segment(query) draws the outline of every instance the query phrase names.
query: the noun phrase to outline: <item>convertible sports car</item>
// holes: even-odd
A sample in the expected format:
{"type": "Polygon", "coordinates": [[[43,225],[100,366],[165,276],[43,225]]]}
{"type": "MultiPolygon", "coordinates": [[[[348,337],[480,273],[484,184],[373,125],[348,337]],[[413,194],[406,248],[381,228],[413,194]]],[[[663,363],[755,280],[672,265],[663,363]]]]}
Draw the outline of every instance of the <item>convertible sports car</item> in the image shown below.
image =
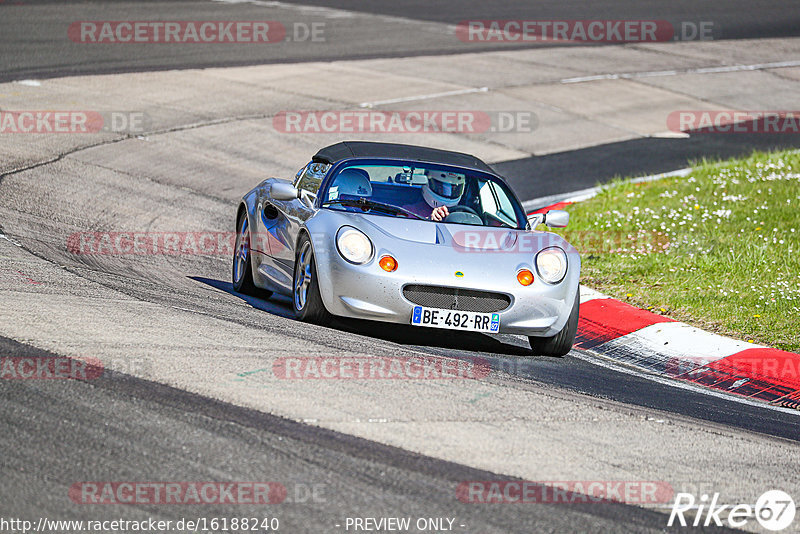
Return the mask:
{"type": "Polygon", "coordinates": [[[291,297],[298,319],[325,325],[334,315],[419,326],[491,333],[509,333],[527,335],[534,353],[557,356],[566,354],[572,347],[578,324],[580,254],[562,238],[554,233],[535,230],[542,223],[552,227],[566,227],[568,214],[557,209],[527,218],[518,199],[500,176],[478,158],[466,154],[408,145],[367,142],[343,142],[321,149],[291,182],[270,177],[244,196],[237,210],[237,233],[232,276],[235,291],[268,296],[274,292],[291,297]]]}

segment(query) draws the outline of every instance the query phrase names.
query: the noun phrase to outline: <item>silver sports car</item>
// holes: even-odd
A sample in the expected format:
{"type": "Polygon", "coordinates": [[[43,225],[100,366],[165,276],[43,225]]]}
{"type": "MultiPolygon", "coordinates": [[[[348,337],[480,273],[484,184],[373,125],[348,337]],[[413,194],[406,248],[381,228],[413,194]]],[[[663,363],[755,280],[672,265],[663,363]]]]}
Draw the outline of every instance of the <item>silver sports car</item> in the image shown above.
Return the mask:
{"type": "Polygon", "coordinates": [[[408,145],[367,142],[342,142],[322,149],[297,174],[293,182],[270,177],[244,196],[237,211],[237,234],[232,276],[234,289],[241,293],[282,294],[291,297],[298,319],[323,324],[338,316],[473,332],[521,334],[527,336],[535,354],[566,355],[573,343],[578,324],[580,255],[560,235],[535,229],[542,223],[554,228],[567,226],[568,213],[554,210],[528,218],[512,190],[487,164],[472,155],[408,145]]]}

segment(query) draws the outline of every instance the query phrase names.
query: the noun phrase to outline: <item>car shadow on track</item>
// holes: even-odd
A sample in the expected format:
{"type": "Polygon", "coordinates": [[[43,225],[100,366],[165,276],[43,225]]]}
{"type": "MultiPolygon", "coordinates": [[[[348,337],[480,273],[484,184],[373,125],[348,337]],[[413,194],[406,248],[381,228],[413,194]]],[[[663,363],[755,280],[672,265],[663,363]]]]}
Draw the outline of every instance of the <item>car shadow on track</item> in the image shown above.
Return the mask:
{"type": "MultiPolygon", "coordinates": [[[[406,325],[337,317],[329,327],[402,345],[432,347],[463,351],[520,356],[531,356],[530,349],[510,341],[508,336],[494,336],[472,332],[417,327],[406,325]]],[[[295,319],[290,300],[285,296],[273,295],[267,299],[242,294],[235,291],[231,283],[204,277],[190,276],[189,278],[230,294],[242,300],[257,309],[285,318],[295,319]]]]}
{"type": "Polygon", "coordinates": [[[242,300],[254,308],[285,318],[295,319],[294,314],[291,308],[291,303],[288,298],[281,296],[273,296],[266,298],[242,294],[235,291],[231,283],[215,279],[197,276],[188,276],[189,279],[208,285],[218,290],[223,291],[242,300]]]}
{"type": "Polygon", "coordinates": [[[479,333],[421,327],[415,327],[410,325],[392,324],[356,319],[349,319],[337,318],[332,326],[344,331],[376,338],[403,345],[445,348],[462,351],[521,356],[531,356],[530,350],[515,344],[509,343],[497,337],[479,333]]]}

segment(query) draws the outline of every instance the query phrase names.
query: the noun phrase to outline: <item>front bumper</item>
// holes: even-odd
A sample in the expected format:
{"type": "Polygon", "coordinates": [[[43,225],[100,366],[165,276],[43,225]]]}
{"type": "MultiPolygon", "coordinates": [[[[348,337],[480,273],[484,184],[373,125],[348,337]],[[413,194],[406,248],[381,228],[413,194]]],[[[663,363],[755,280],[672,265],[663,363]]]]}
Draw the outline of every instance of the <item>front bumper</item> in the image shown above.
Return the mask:
{"type": "Polygon", "coordinates": [[[507,294],[511,297],[511,304],[500,313],[500,333],[547,337],[555,335],[563,328],[569,317],[578,287],[580,263],[579,256],[570,257],[570,266],[565,279],[559,284],[551,285],[541,281],[532,265],[533,258],[526,262],[514,255],[492,254],[488,256],[453,252],[452,248],[428,244],[415,244],[414,250],[406,254],[377,246],[374,257],[365,265],[353,265],[342,258],[334,246],[325,246],[316,242],[315,253],[321,296],[328,311],[339,316],[403,324],[410,324],[414,303],[403,297],[403,287],[409,284],[417,284],[488,291],[507,294]],[[391,254],[398,260],[398,269],[390,274],[379,267],[378,260],[385,254],[391,254]],[[524,267],[535,273],[535,282],[526,288],[517,282],[516,273],[524,267]],[[464,277],[456,277],[456,271],[462,272],[464,277]]]}

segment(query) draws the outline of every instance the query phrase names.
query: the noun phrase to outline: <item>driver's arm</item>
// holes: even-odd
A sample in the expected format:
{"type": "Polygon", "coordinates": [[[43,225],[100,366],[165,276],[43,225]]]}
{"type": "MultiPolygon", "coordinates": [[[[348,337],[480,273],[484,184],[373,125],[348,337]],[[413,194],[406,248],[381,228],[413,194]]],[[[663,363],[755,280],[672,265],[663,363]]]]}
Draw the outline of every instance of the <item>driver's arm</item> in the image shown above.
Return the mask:
{"type": "Polygon", "coordinates": [[[441,207],[434,208],[430,216],[431,220],[439,222],[441,221],[449,215],[449,209],[445,206],[439,206],[441,207]]]}

